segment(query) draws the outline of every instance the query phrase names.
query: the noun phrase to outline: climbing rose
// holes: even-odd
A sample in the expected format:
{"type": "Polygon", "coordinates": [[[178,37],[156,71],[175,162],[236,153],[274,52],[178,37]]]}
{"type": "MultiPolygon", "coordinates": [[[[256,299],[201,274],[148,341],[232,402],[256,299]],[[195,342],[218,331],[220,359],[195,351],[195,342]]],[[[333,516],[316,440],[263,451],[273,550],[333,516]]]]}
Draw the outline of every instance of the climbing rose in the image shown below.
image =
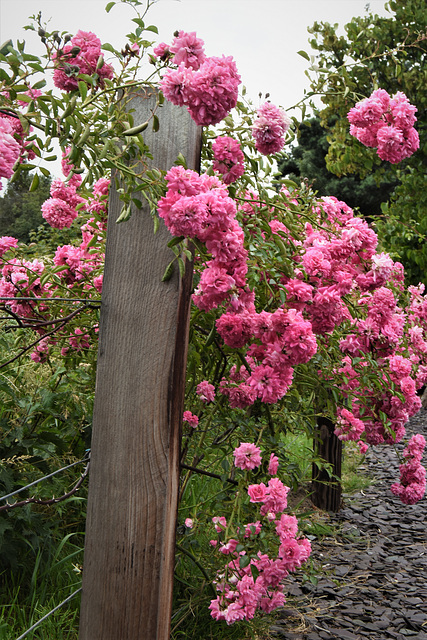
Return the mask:
{"type": "Polygon", "coordinates": [[[42,204],[42,217],[48,222],[50,226],[60,229],[66,227],[70,227],[73,221],[78,215],[76,210],[71,207],[68,203],[61,199],[57,198],[50,198],[42,204]]]}
{"type": "MultiPolygon", "coordinates": [[[[20,157],[21,153],[21,147],[15,139],[13,135],[14,131],[12,125],[7,118],[0,117],[0,178],[11,178],[13,171],[13,167],[20,157]]],[[[2,187],[0,181],[0,191],[2,187]]]]}
{"type": "Polygon", "coordinates": [[[285,112],[280,108],[266,101],[257,111],[257,117],[252,128],[252,133],[254,137],[257,150],[264,155],[270,155],[278,152],[284,147],[284,136],[290,125],[291,121],[285,112]]]}
{"type": "Polygon", "coordinates": [[[11,248],[17,247],[18,241],[16,238],[9,236],[3,236],[1,237],[0,238],[0,257],[7,251],[11,248]]]}
{"type": "Polygon", "coordinates": [[[193,428],[197,427],[199,421],[198,416],[197,416],[193,414],[189,411],[185,411],[183,415],[183,420],[189,423],[193,428]]]}
{"type": "Polygon", "coordinates": [[[242,443],[234,450],[233,454],[235,458],[235,466],[242,469],[246,469],[250,470],[258,467],[261,463],[261,454],[260,448],[252,443],[242,443]]]}
{"type": "Polygon", "coordinates": [[[179,66],[182,62],[185,67],[190,67],[195,70],[197,70],[206,58],[203,47],[204,43],[201,39],[197,38],[195,32],[187,33],[181,30],[180,31],[173,41],[169,49],[170,53],[174,54],[173,63],[179,66]]]}
{"type": "Polygon", "coordinates": [[[54,58],[55,70],[53,75],[53,79],[55,86],[67,92],[78,89],[79,74],[83,74],[93,76],[96,72],[99,84],[103,87],[103,78],[111,79],[113,75],[113,67],[104,62],[101,66],[97,67],[101,54],[101,42],[94,33],[79,30],[75,36],[63,47],[61,55],[54,53],[54,58]]]}
{"type": "Polygon", "coordinates": [[[214,158],[213,169],[222,174],[222,179],[225,184],[230,184],[240,177],[244,172],[244,156],[239,143],[229,136],[220,136],[212,143],[212,147],[214,154],[214,158]]]}
{"type": "Polygon", "coordinates": [[[167,99],[178,106],[185,105],[196,124],[203,126],[218,124],[236,106],[237,102],[240,79],[235,62],[231,56],[205,58],[199,69],[194,70],[183,63],[177,69],[170,69],[164,76],[160,84],[162,91],[167,99]]]}
{"type": "Polygon", "coordinates": [[[385,90],[379,89],[372,93],[370,97],[363,100],[355,105],[349,112],[347,116],[350,123],[350,134],[357,138],[364,145],[370,147],[377,147],[377,155],[382,159],[395,164],[412,155],[419,147],[419,137],[417,132],[414,128],[416,107],[410,104],[408,99],[404,93],[398,92],[391,98],[385,90]]]}
{"type": "Polygon", "coordinates": [[[271,475],[276,475],[278,470],[279,462],[279,460],[277,456],[272,453],[270,457],[270,459],[268,469],[268,473],[271,475]]]}
{"type": "Polygon", "coordinates": [[[203,126],[218,124],[236,106],[238,97],[238,87],[240,83],[240,79],[235,62],[231,56],[207,58],[198,71],[194,72],[188,87],[188,100],[187,104],[189,112],[196,124],[203,126]]]}
{"type": "Polygon", "coordinates": [[[250,498],[250,502],[254,503],[258,502],[262,502],[265,500],[267,489],[264,483],[249,485],[247,491],[250,498]]]}
{"type": "Polygon", "coordinates": [[[208,403],[213,401],[215,397],[215,387],[206,380],[199,383],[197,387],[196,391],[202,401],[208,403]]]}

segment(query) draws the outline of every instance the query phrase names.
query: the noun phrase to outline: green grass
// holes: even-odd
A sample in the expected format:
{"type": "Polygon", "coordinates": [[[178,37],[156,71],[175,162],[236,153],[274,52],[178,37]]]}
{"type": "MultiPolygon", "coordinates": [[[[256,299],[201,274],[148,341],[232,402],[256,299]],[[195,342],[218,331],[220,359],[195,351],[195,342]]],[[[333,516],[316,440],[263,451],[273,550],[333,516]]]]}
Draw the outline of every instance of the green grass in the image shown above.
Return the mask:
{"type": "MultiPolygon", "coordinates": [[[[46,558],[42,549],[35,556],[28,554],[28,563],[32,562],[32,573],[29,581],[27,575],[12,571],[4,571],[1,577],[2,587],[0,591],[1,602],[0,611],[0,640],[15,640],[28,629],[80,587],[81,583],[81,565],[83,554],[83,548],[73,540],[74,534],[68,534],[58,545],[54,553],[46,558]]],[[[78,640],[79,593],[74,598],[49,617],[26,637],[30,640],[78,640]]]]}
{"type": "Polygon", "coordinates": [[[343,493],[350,495],[368,488],[372,483],[372,481],[365,471],[363,465],[363,457],[360,453],[357,444],[352,442],[345,442],[343,450],[342,477],[342,485],[343,493]]]}

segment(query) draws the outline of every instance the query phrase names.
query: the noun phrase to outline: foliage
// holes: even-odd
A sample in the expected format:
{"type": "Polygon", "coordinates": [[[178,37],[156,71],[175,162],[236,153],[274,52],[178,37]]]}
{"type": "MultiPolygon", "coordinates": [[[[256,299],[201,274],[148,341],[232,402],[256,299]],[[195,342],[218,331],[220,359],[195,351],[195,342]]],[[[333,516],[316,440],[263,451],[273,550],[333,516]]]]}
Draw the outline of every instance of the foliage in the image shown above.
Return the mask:
{"type": "Polygon", "coordinates": [[[392,0],[386,4],[391,16],[385,18],[369,13],[362,17],[356,17],[345,26],[346,36],[337,37],[335,26],[328,23],[315,23],[310,31],[313,35],[311,45],[318,53],[312,68],[312,89],[322,94],[323,108],[320,112],[321,123],[327,132],[329,147],[326,157],[328,170],[339,176],[355,174],[364,179],[371,171],[377,185],[383,184],[385,177],[398,180],[399,184],[388,202],[382,206],[383,219],[376,222],[384,248],[404,263],[409,281],[414,285],[425,279],[426,254],[424,245],[426,209],[423,194],[426,190],[425,166],[427,153],[425,140],[426,124],[425,70],[427,21],[424,3],[420,0],[392,0]],[[387,90],[391,95],[402,91],[418,109],[416,126],[421,140],[419,152],[395,167],[388,167],[386,172],[374,150],[369,151],[349,135],[346,114],[355,103],[368,96],[378,87],[387,90]],[[395,234],[398,227],[406,229],[403,234],[395,234]],[[332,125],[330,119],[337,116],[332,125]]]}
{"type": "MultiPolygon", "coordinates": [[[[2,592],[2,604],[0,608],[0,637],[5,640],[12,640],[49,612],[78,588],[81,580],[82,547],[75,535],[67,534],[57,538],[55,546],[47,556],[45,549],[39,549],[28,580],[27,573],[14,572],[6,583],[6,587],[2,592]]],[[[73,598],[69,604],[47,618],[42,628],[43,637],[54,637],[60,640],[75,640],[78,636],[77,628],[79,609],[79,596],[73,598]]]]}
{"type": "Polygon", "coordinates": [[[16,180],[8,183],[5,193],[0,200],[0,236],[12,236],[25,243],[30,240],[30,233],[35,230],[44,223],[41,213],[41,205],[49,196],[49,189],[51,181],[50,177],[41,176],[39,187],[36,191],[29,191],[31,185],[34,177],[31,173],[25,172],[20,174],[16,180]]]}
{"type": "MultiPolygon", "coordinates": [[[[340,439],[356,441],[363,452],[368,445],[392,444],[404,438],[406,420],[420,407],[416,392],[427,380],[427,303],[420,290],[404,290],[402,267],[377,250],[378,237],[348,205],[333,196],[319,198],[307,185],[273,180],[270,150],[279,151],[293,136],[290,117],[269,102],[256,110],[244,95],[237,96],[238,75],[232,57],[206,58],[201,40],[180,30],[170,45],[153,46],[148,38],[157,28],[145,25],[137,0],[127,0],[137,11],[136,28],[121,51],[100,43],[94,34],[49,32],[38,15],[28,29],[38,32],[47,51],[41,60],[25,52],[25,43],[7,44],[0,54],[3,107],[7,114],[0,119],[5,159],[3,175],[16,181],[24,171],[36,169],[31,158],[54,159],[53,139],[60,143],[64,179],[52,182],[49,199],[42,205],[43,217],[56,231],[36,231],[38,251],[7,237],[0,240],[2,271],[0,295],[3,299],[2,338],[5,347],[0,369],[4,402],[1,478],[5,493],[83,456],[89,445],[110,179],[122,202],[120,224],[147,200],[156,230],[162,219],[171,232],[171,262],[163,277],[165,283],[177,265],[182,276],[185,258],[194,261],[194,291],[191,315],[182,446],[174,623],[176,637],[205,630],[191,620],[193,608],[206,607],[195,619],[204,620],[209,608],[217,623],[230,625],[229,637],[253,633],[248,623],[259,610],[268,614],[284,602],[282,579],[305,563],[311,548],[297,521],[298,507],[286,507],[289,487],[295,488],[306,469],[295,463],[290,443],[293,437],[313,438],[318,415],[333,419],[340,439]],[[164,98],[185,107],[199,124],[217,126],[203,129],[202,174],[187,170],[181,154],[168,172],[148,168],[151,153],[144,139],[145,128],[160,129],[164,98]],[[130,101],[135,90],[156,90],[157,103],[147,123],[137,123],[130,101]],[[144,58],[152,64],[148,80],[137,77],[144,58]],[[55,89],[46,89],[45,75],[53,74],[55,89]]],[[[27,529],[33,534],[30,551],[36,562],[45,562],[43,538],[50,557],[61,526],[74,534],[82,530],[83,504],[77,495],[57,512],[65,524],[47,519],[47,510],[34,507],[8,511],[3,547],[16,549],[15,566],[25,566],[27,529]]],[[[37,497],[69,489],[67,474],[36,486],[37,497]]],[[[415,501],[424,487],[422,478],[404,478],[409,500],[415,501]]],[[[38,167],[29,189],[37,189],[47,169],[38,167]]]]}

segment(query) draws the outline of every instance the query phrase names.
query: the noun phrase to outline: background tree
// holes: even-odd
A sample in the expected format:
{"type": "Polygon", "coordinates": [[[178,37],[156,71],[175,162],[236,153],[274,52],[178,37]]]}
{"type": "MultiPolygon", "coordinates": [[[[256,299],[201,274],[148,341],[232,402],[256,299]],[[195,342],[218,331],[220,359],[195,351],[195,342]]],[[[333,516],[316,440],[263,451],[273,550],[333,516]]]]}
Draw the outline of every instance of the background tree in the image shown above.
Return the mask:
{"type": "Polygon", "coordinates": [[[49,196],[49,190],[52,179],[41,174],[38,190],[33,191],[29,191],[33,178],[33,174],[29,172],[23,171],[17,176],[16,180],[9,182],[2,198],[0,198],[0,236],[12,236],[25,243],[30,242],[30,233],[35,230],[41,225],[47,226],[42,216],[41,209],[41,205],[49,196]]]}
{"type": "Polygon", "coordinates": [[[427,44],[427,16],[423,0],[391,0],[386,5],[391,17],[380,17],[371,13],[355,18],[345,26],[346,36],[336,36],[336,25],[316,22],[309,31],[314,35],[309,44],[318,52],[316,64],[311,67],[317,74],[312,80],[312,90],[324,93],[322,100],[325,106],[320,112],[320,122],[327,135],[329,146],[326,158],[327,169],[338,176],[352,174],[364,178],[371,173],[379,187],[391,173],[398,182],[388,202],[382,205],[383,218],[376,222],[384,249],[390,252],[393,258],[402,260],[407,272],[407,279],[415,284],[426,279],[427,249],[424,241],[427,229],[427,210],[425,165],[427,150],[425,142],[412,157],[385,170],[383,164],[374,149],[367,149],[350,135],[346,115],[351,107],[380,86],[392,95],[400,91],[405,93],[411,103],[418,108],[416,126],[421,140],[425,140],[427,98],[425,93],[427,44]]]}
{"type": "MultiPolygon", "coordinates": [[[[371,173],[362,179],[357,175],[347,175],[339,177],[328,170],[325,157],[329,151],[328,132],[321,124],[320,118],[317,116],[303,122],[299,128],[298,145],[291,148],[290,152],[286,154],[278,164],[279,171],[282,176],[298,182],[305,177],[319,196],[328,196],[333,194],[340,200],[344,201],[353,208],[358,208],[360,212],[365,218],[370,219],[381,214],[381,205],[387,200],[398,182],[393,171],[389,178],[385,175],[379,187],[371,173]]],[[[331,118],[330,127],[337,118],[331,118]]]]}

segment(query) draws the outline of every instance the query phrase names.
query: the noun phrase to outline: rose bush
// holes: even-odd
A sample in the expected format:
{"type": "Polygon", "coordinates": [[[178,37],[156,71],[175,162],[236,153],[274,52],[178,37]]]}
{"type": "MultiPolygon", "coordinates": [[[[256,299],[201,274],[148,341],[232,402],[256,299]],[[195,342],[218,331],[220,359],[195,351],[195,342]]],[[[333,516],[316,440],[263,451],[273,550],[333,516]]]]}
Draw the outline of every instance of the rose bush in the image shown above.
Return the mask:
{"type": "MultiPolygon", "coordinates": [[[[284,603],[282,580],[308,560],[311,545],[299,532],[296,516],[286,512],[290,480],[289,458],[281,435],[288,430],[315,432],[317,415],[334,419],[338,438],[357,441],[362,453],[371,445],[395,444],[405,437],[405,423],[421,407],[417,392],[427,381],[427,303],[422,286],[405,288],[403,266],[377,250],[378,238],[366,222],[333,196],[320,198],[305,186],[271,179],[272,158],[290,138],[292,121],[282,109],[267,101],[258,110],[238,95],[240,78],[231,56],[205,57],[202,39],[180,30],[169,45],[144,39],[156,30],[140,17],[122,52],[101,44],[95,34],[79,32],[74,37],[48,33],[40,21],[30,28],[37,30],[46,46],[45,60],[36,62],[21,46],[2,52],[2,110],[0,117],[1,176],[11,178],[24,170],[48,171],[31,163],[31,157],[53,159],[52,139],[61,146],[63,178],[52,181],[51,196],[42,207],[44,219],[55,229],[81,228],[77,242],[58,246],[53,254],[28,257],[29,247],[21,246],[12,238],[1,238],[0,297],[16,338],[12,357],[6,357],[1,367],[10,374],[17,359],[31,357],[34,368],[48,366],[54,372],[70,363],[92,364],[95,360],[111,172],[122,201],[121,223],[130,217],[130,203],[140,207],[142,197],[148,201],[157,226],[161,218],[173,236],[171,259],[182,268],[181,256],[193,243],[195,273],[183,435],[180,521],[186,524],[179,544],[188,556],[198,549],[196,561],[207,565],[217,594],[210,606],[212,617],[230,623],[254,617],[256,610],[270,611],[284,603]],[[182,157],[166,174],[147,169],[143,129],[161,124],[155,109],[150,122],[135,126],[131,110],[125,108],[132,91],[140,86],[139,65],[147,57],[154,67],[150,82],[159,84],[158,110],[165,99],[186,108],[197,124],[217,127],[205,129],[201,174],[188,170],[182,157]],[[197,472],[220,486],[204,498],[197,472]],[[203,547],[191,543],[210,538],[212,515],[218,537],[203,547]],[[45,88],[50,73],[56,89],[45,88]],[[111,64],[104,60],[104,53],[112,54],[111,64]]],[[[391,99],[380,92],[349,111],[352,133],[365,144],[376,144],[392,163],[415,151],[414,110],[402,94],[391,99]]],[[[405,450],[400,479],[391,490],[410,505],[424,495],[425,471],[421,464],[423,442],[412,439],[405,450]]]]}

